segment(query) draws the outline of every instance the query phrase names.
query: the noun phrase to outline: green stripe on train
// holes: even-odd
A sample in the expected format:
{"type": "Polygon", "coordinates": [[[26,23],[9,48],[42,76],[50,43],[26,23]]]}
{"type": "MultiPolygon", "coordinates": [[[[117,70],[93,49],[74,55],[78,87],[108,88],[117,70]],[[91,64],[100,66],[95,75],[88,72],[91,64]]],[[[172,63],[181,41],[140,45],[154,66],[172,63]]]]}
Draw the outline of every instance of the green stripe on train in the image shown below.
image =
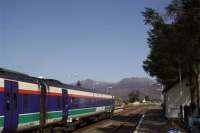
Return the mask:
{"type": "MultiPolygon", "coordinates": [[[[24,114],[19,115],[19,122],[20,124],[29,122],[38,121],[40,120],[40,116],[39,111],[38,113],[24,114]]],[[[72,116],[84,114],[92,113],[96,112],[96,108],[84,108],[82,109],[74,109],[73,111],[73,109],[69,111],[69,116],[72,116]]],[[[62,111],[56,111],[54,112],[47,112],[47,119],[59,118],[62,117],[63,114],[62,111]]],[[[0,127],[2,123],[2,125],[4,125],[3,120],[4,122],[4,119],[0,117],[0,127]]],[[[106,110],[110,110],[112,108],[107,107],[106,110]]]]}
{"type": "Polygon", "coordinates": [[[91,113],[96,112],[96,108],[85,108],[83,109],[70,110],[69,112],[69,116],[77,115],[82,114],[91,113]]]}
{"type": "Polygon", "coordinates": [[[32,114],[27,114],[19,115],[19,123],[25,123],[29,122],[38,121],[40,120],[40,114],[39,113],[36,113],[32,114]]]}
{"type": "Polygon", "coordinates": [[[59,111],[55,112],[48,112],[47,115],[47,119],[59,118],[62,117],[63,114],[62,111],[59,111]]]}
{"type": "MultiPolygon", "coordinates": [[[[19,123],[25,123],[29,122],[38,121],[40,120],[40,114],[39,113],[36,113],[32,114],[24,114],[19,116],[19,123]]],[[[47,119],[50,119],[62,117],[62,111],[58,111],[60,112],[48,112],[47,115],[47,119]]]]}
{"type": "Polygon", "coordinates": [[[4,116],[0,116],[0,127],[3,127],[4,125],[4,116]]]}

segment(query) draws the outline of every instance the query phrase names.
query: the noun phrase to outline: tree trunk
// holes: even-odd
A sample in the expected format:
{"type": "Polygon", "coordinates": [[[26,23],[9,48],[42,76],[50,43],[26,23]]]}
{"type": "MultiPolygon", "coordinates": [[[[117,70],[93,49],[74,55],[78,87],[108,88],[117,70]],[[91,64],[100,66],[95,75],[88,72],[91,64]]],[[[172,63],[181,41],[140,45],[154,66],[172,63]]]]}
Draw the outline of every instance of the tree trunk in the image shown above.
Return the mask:
{"type": "Polygon", "coordinates": [[[200,73],[198,74],[197,85],[198,83],[197,88],[196,94],[197,100],[197,107],[198,115],[200,115],[200,93],[199,95],[200,91],[200,84],[199,86],[200,82],[200,73]]]}
{"type": "Polygon", "coordinates": [[[194,115],[200,115],[200,99],[199,94],[200,90],[199,92],[200,86],[200,75],[198,65],[196,65],[195,68],[196,71],[194,73],[194,77],[193,75],[194,79],[194,88],[193,92],[194,90],[193,94],[194,100],[193,98],[195,105],[194,115]]]}

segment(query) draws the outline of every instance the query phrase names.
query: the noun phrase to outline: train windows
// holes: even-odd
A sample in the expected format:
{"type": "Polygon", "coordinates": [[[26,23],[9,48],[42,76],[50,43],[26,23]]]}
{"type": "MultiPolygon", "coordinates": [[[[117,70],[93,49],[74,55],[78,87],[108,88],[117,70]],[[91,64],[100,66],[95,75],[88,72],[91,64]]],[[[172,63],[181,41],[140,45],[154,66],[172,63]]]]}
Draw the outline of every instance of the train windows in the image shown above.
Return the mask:
{"type": "Polygon", "coordinates": [[[93,99],[94,103],[94,106],[97,107],[99,102],[98,103],[98,99],[93,99]]]}
{"type": "Polygon", "coordinates": [[[100,99],[100,106],[104,106],[104,99],[100,99]]]}
{"type": "Polygon", "coordinates": [[[88,99],[88,107],[93,107],[93,99],[88,99]]]}
{"type": "Polygon", "coordinates": [[[109,105],[109,101],[110,100],[106,99],[104,101],[104,106],[108,106],[109,105]]]}
{"type": "Polygon", "coordinates": [[[104,105],[109,106],[110,104],[110,99],[105,100],[106,102],[106,104],[104,105]]]}
{"type": "Polygon", "coordinates": [[[106,102],[105,99],[101,99],[101,106],[105,106],[106,102]]]}
{"type": "Polygon", "coordinates": [[[89,104],[88,102],[89,105],[87,106],[92,107],[93,105],[93,99],[88,99],[89,104]]]}
{"type": "Polygon", "coordinates": [[[23,99],[23,111],[24,113],[28,112],[29,108],[29,98],[28,94],[24,94],[23,99]]]}
{"type": "Polygon", "coordinates": [[[88,98],[72,98],[72,108],[82,108],[95,107],[110,106],[112,104],[112,100],[110,99],[98,99],[92,98],[94,99],[88,98]]]}
{"type": "Polygon", "coordinates": [[[79,106],[79,98],[72,97],[72,108],[78,108],[79,106]]]}
{"type": "Polygon", "coordinates": [[[92,99],[93,101],[93,106],[97,107],[98,105],[98,99],[92,99]]]}
{"type": "Polygon", "coordinates": [[[98,103],[100,103],[98,105],[99,107],[102,106],[102,99],[98,99],[98,103]]]}
{"type": "Polygon", "coordinates": [[[94,106],[92,104],[92,100],[94,99],[92,99],[87,98],[83,100],[86,101],[84,103],[84,107],[88,107],[86,108],[91,107],[94,106]]]}
{"type": "Polygon", "coordinates": [[[93,99],[89,99],[89,104],[90,102],[89,106],[94,106],[94,102],[93,99]]]}
{"type": "Polygon", "coordinates": [[[100,105],[100,100],[98,99],[93,99],[96,101],[96,105],[95,106],[99,107],[100,105]]]}
{"type": "Polygon", "coordinates": [[[86,99],[82,98],[80,98],[79,101],[79,106],[80,108],[84,108],[86,103],[86,99]]]}
{"type": "Polygon", "coordinates": [[[104,106],[108,106],[109,104],[109,100],[105,99],[104,100],[104,106]]]}
{"type": "Polygon", "coordinates": [[[86,108],[91,107],[90,103],[91,99],[85,98],[79,98],[79,107],[82,108],[86,108]]]}

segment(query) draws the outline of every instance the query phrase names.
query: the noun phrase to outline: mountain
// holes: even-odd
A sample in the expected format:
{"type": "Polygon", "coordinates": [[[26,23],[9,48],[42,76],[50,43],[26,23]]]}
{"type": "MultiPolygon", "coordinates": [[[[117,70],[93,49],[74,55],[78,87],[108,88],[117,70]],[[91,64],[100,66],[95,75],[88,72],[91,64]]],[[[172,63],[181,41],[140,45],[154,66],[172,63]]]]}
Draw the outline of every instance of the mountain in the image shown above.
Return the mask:
{"type": "Polygon", "coordinates": [[[161,99],[161,94],[162,90],[160,85],[156,84],[155,85],[155,81],[147,78],[132,77],[130,78],[125,78],[115,83],[99,81],[88,79],[80,81],[82,86],[85,88],[89,88],[91,89],[95,88],[95,90],[98,90],[102,92],[106,92],[109,88],[109,91],[112,95],[119,96],[125,100],[129,99],[128,98],[128,94],[132,92],[133,91],[139,91],[142,99],[143,98],[146,96],[149,96],[151,100],[152,99],[159,100],[161,99]]]}
{"type": "Polygon", "coordinates": [[[88,88],[92,89],[95,88],[99,90],[100,88],[100,90],[109,86],[113,84],[108,82],[97,81],[90,79],[85,79],[87,80],[83,80],[82,79],[81,84],[84,88],[88,88]]]}

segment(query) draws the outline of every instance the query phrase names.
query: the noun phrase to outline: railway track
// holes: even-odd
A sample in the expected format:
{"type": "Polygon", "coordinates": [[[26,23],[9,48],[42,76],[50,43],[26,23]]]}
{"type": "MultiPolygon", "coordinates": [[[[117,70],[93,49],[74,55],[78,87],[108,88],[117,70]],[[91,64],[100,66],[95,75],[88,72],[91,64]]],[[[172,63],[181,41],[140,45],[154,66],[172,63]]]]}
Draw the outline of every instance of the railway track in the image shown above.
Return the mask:
{"type": "Polygon", "coordinates": [[[138,125],[139,121],[146,109],[142,108],[135,109],[131,108],[133,109],[128,109],[122,112],[118,113],[116,113],[112,119],[106,120],[101,121],[87,126],[77,130],[72,133],[89,133],[87,132],[96,133],[132,133],[138,125]]]}
{"type": "Polygon", "coordinates": [[[134,115],[129,115],[129,117],[126,122],[120,123],[120,125],[114,129],[111,133],[132,133],[134,131],[138,124],[140,119],[142,116],[142,114],[138,114],[134,115]]]}

